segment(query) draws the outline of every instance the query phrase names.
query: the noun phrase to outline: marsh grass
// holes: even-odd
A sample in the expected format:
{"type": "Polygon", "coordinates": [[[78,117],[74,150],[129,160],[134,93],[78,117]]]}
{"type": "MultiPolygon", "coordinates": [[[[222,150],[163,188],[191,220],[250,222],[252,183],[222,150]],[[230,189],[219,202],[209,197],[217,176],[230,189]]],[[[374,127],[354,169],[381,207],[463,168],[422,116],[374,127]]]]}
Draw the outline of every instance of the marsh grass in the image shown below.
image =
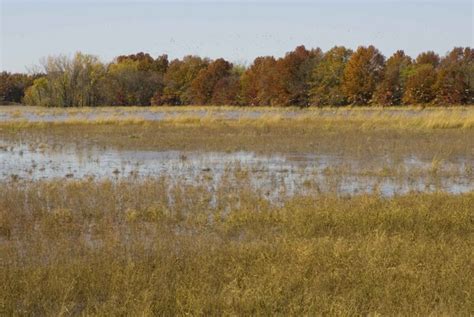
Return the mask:
{"type": "Polygon", "coordinates": [[[469,272],[472,266],[472,227],[474,195],[422,194],[416,193],[385,199],[375,194],[346,197],[331,195],[311,195],[294,197],[281,206],[275,206],[244,186],[232,187],[224,181],[219,185],[217,203],[212,206],[207,188],[183,183],[174,184],[170,191],[167,179],[114,181],[89,181],[7,182],[0,187],[0,299],[2,314],[9,315],[305,315],[325,314],[334,315],[469,315],[472,311],[473,278],[469,272]]]}
{"type": "Polygon", "coordinates": [[[214,115],[194,116],[167,117],[162,121],[147,121],[140,117],[123,118],[118,121],[101,119],[101,124],[91,124],[71,119],[69,123],[21,122],[8,122],[0,123],[0,138],[8,143],[28,142],[32,144],[39,143],[61,146],[65,144],[75,144],[79,149],[93,146],[132,150],[159,150],[210,151],[223,152],[246,151],[261,153],[318,153],[332,155],[350,160],[363,158],[369,161],[390,158],[396,161],[411,156],[427,161],[435,157],[448,161],[463,158],[469,159],[474,157],[474,129],[454,128],[450,129],[426,128],[404,128],[394,124],[387,124],[382,121],[376,121],[376,128],[371,121],[321,119],[317,122],[305,121],[306,119],[285,119],[278,115],[271,115],[261,120],[250,119],[228,120],[216,119],[214,115]]]}
{"type": "Polygon", "coordinates": [[[409,107],[394,107],[386,108],[370,107],[314,108],[302,109],[290,107],[286,108],[250,107],[208,107],[187,106],[183,107],[112,107],[59,109],[55,108],[49,109],[30,107],[6,107],[1,111],[8,114],[12,120],[3,121],[1,125],[22,127],[42,125],[43,122],[28,121],[28,112],[40,116],[49,115],[53,116],[64,115],[71,117],[67,119],[54,121],[49,124],[83,124],[87,125],[132,124],[144,124],[148,121],[155,121],[156,119],[146,118],[146,113],[162,113],[165,119],[158,119],[165,123],[178,125],[189,124],[204,126],[227,125],[246,127],[247,126],[260,126],[288,124],[296,124],[302,126],[312,126],[316,125],[331,128],[337,127],[343,124],[355,124],[364,129],[381,129],[388,127],[402,129],[472,129],[474,125],[474,109],[470,107],[431,108],[409,107]]]}
{"type": "Polygon", "coordinates": [[[145,108],[152,111],[165,113],[163,121],[151,122],[141,115],[144,108],[128,108],[36,109],[43,114],[71,114],[65,122],[31,122],[24,118],[0,123],[0,151],[18,151],[17,147],[25,144],[32,150],[46,153],[72,146],[77,153],[85,153],[92,148],[159,151],[172,150],[184,151],[180,160],[187,161],[186,151],[253,151],[259,153],[322,153],[341,160],[343,164],[324,168],[325,183],[306,181],[300,194],[289,195],[289,189],[274,178],[269,184],[283,200],[272,203],[265,190],[251,187],[249,180],[265,170],[265,166],[234,168],[216,183],[211,172],[203,171],[199,183],[173,177],[147,178],[114,176],[111,180],[75,179],[70,178],[45,181],[22,180],[16,175],[0,183],[0,315],[139,315],[437,315],[470,316],[473,311],[473,245],[474,193],[454,195],[437,190],[432,193],[410,193],[387,198],[380,195],[376,183],[372,194],[348,196],[337,193],[344,176],[390,178],[402,183],[428,177],[433,185],[445,178],[472,178],[474,149],[473,109],[469,108],[438,109],[432,108],[334,108],[302,110],[295,115],[295,109],[254,108],[145,108]],[[428,162],[427,166],[408,166],[405,160],[412,157],[428,162]],[[228,120],[223,112],[239,110],[237,117],[228,120]],[[98,111],[99,115],[91,120],[80,116],[98,111]],[[460,159],[466,162],[463,170],[457,164],[460,159]],[[256,110],[262,112],[257,117],[249,116],[256,110]],[[352,161],[365,163],[353,166],[352,161]]]}

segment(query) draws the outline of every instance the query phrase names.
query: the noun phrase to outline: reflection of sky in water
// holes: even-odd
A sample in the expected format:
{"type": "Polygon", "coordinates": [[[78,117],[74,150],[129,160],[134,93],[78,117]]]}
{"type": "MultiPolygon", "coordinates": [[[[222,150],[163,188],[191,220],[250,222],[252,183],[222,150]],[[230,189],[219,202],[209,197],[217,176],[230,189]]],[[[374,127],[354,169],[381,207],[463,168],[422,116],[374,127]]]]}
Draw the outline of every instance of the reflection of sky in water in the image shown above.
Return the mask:
{"type": "MultiPolygon", "coordinates": [[[[22,179],[39,180],[43,179],[66,178],[80,179],[86,177],[118,179],[125,177],[155,177],[166,176],[172,183],[181,182],[207,186],[210,191],[215,190],[224,177],[232,182],[239,182],[235,178],[240,170],[248,178],[251,189],[258,190],[272,200],[281,198],[282,194],[303,194],[308,191],[334,192],[350,194],[378,191],[387,196],[406,193],[410,191],[430,191],[441,190],[454,193],[460,193],[474,190],[473,175],[463,175],[466,166],[474,163],[461,159],[455,163],[444,163],[443,167],[458,171],[455,177],[430,178],[429,171],[432,162],[423,162],[414,157],[408,157],[403,160],[403,164],[407,169],[416,168],[425,171],[419,176],[395,178],[369,175],[359,175],[358,162],[351,162],[343,173],[334,175],[326,173],[328,168],[336,168],[346,163],[338,156],[289,154],[273,155],[259,155],[249,152],[219,153],[215,152],[143,151],[120,151],[107,149],[91,148],[76,152],[76,148],[65,146],[62,150],[34,149],[25,144],[13,146],[0,143],[0,180],[9,180],[13,175],[22,179]]],[[[390,158],[386,158],[379,164],[390,164],[390,158]]],[[[381,166],[374,166],[374,170],[381,166]]]]}

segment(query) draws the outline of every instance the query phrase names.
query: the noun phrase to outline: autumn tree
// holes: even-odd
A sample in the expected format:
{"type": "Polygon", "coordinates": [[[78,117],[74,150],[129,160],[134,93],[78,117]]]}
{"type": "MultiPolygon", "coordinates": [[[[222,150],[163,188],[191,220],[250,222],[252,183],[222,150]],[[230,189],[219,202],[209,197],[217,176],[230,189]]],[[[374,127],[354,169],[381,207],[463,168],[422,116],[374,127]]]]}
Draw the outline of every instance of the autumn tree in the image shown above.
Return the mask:
{"type": "Polygon", "coordinates": [[[155,59],[148,53],[139,52],[139,53],[127,55],[122,55],[117,57],[116,60],[118,63],[122,62],[126,60],[130,60],[138,62],[138,70],[143,71],[150,71],[158,73],[163,74],[165,73],[169,64],[168,57],[166,54],[160,56],[155,59]]]}
{"type": "Polygon", "coordinates": [[[105,67],[96,56],[78,53],[73,60],[73,68],[76,79],[76,85],[74,93],[74,100],[73,104],[77,106],[92,106],[92,107],[101,105],[103,99],[101,83],[105,76],[105,67]]]}
{"type": "Polygon", "coordinates": [[[105,68],[98,58],[92,55],[79,53],[75,54],[73,58],[62,55],[54,57],[49,57],[43,61],[43,66],[45,75],[44,79],[34,81],[33,85],[27,91],[25,98],[29,104],[34,104],[38,103],[50,106],[68,107],[79,106],[98,106],[101,102],[102,92],[100,88],[101,81],[105,75],[105,68]],[[47,104],[44,103],[47,99],[47,104]]]}
{"type": "Polygon", "coordinates": [[[178,105],[191,104],[193,100],[193,95],[191,91],[191,84],[201,70],[207,67],[210,61],[197,56],[185,56],[182,60],[176,59],[170,62],[164,77],[164,89],[156,91],[152,99],[152,104],[157,105],[178,105]]]}
{"type": "Polygon", "coordinates": [[[429,64],[433,66],[433,68],[435,68],[439,65],[440,61],[440,59],[439,55],[432,51],[426,51],[428,52],[423,52],[418,55],[416,59],[416,64],[419,65],[429,64]]]}
{"type": "MultiPolygon", "coordinates": [[[[197,75],[194,79],[191,84],[191,92],[194,103],[202,105],[210,103],[213,96],[216,85],[220,81],[230,76],[233,65],[224,59],[220,58],[212,62],[205,68],[201,69],[197,75]]],[[[224,83],[223,81],[220,84],[221,87],[224,83]]]]}
{"type": "Polygon", "coordinates": [[[343,90],[350,103],[358,105],[367,104],[371,101],[377,85],[383,79],[384,63],[384,56],[373,46],[364,47],[360,46],[353,55],[352,54],[345,68],[343,78],[343,90]]]}
{"type": "Polygon", "coordinates": [[[342,46],[335,46],[324,54],[321,61],[313,68],[310,93],[311,99],[311,104],[316,106],[331,105],[340,106],[346,104],[347,100],[341,86],[345,67],[353,51],[342,46]]]}
{"type": "Polygon", "coordinates": [[[272,56],[259,57],[248,67],[236,66],[221,58],[213,61],[196,56],[189,56],[169,62],[167,54],[154,58],[148,53],[140,53],[119,56],[108,64],[104,64],[95,56],[78,53],[71,58],[67,56],[52,56],[43,61],[41,74],[35,75],[0,73],[0,103],[23,102],[28,104],[60,107],[114,105],[118,106],[141,105],[182,105],[197,104],[259,106],[315,106],[377,103],[383,105],[416,104],[436,102],[442,104],[474,104],[474,50],[470,48],[455,48],[442,58],[432,51],[423,52],[413,60],[402,51],[397,51],[386,62],[383,55],[373,46],[359,47],[355,53],[344,47],[335,47],[324,53],[319,49],[307,49],[303,46],[299,46],[278,59],[272,56]]]}
{"type": "MultiPolygon", "coordinates": [[[[64,55],[55,56],[51,56],[42,61],[43,68],[46,75],[46,84],[48,85],[48,89],[44,89],[44,91],[49,93],[48,97],[50,106],[66,107],[70,107],[74,106],[74,102],[73,97],[77,83],[76,78],[77,70],[73,70],[73,61],[64,55]]],[[[32,91],[37,87],[33,84],[32,91]]]]}
{"type": "Polygon", "coordinates": [[[241,76],[241,88],[242,104],[250,106],[269,106],[276,97],[275,83],[276,77],[276,59],[273,57],[268,56],[264,57],[259,57],[255,59],[253,63],[241,76]]]}
{"type": "Polygon", "coordinates": [[[114,63],[110,64],[107,71],[107,78],[105,82],[105,89],[107,93],[107,103],[114,105],[130,106],[134,105],[145,106],[150,105],[151,99],[155,93],[163,84],[163,75],[159,73],[144,69],[140,67],[140,62],[132,59],[124,59],[119,62],[118,60],[114,63]]]}
{"type": "Polygon", "coordinates": [[[320,49],[308,50],[303,46],[299,46],[293,51],[287,53],[284,57],[277,60],[273,57],[257,57],[254,62],[242,75],[241,79],[242,97],[242,101],[244,105],[250,105],[285,106],[294,105],[305,106],[309,105],[309,94],[312,72],[315,66],[322,58],[322,53],[320,49]]]}
{"type": "Polygon", "coordinates": [[[51,98],[53,98],[53,94],[51,90],[52,88],[47,78],[45,77],[41,77],[34,80],[33,85],[27,88],[25,92],[24,103],[28,105],[45,106],[52,106],[54,102],[51,102],[51,98]]]}
{"type": "Polygon", "coordinates": [[[164,76],[168,67],[168,60],[167,55],[163,55],[155,59],[148,53],[141,52],[136,54],[118,56],[108,68],[106,84],[107,97],[109,103],[116,105],[137,105],[146,106],[151,104],[151,99],[157,92],[161,92],[164,88],[164,76]]]}
{"type": "Polygon", "coordinates": [[[392,55],[386,62],[383,78],[376,90],[374,97],[375,102],[382,105],[397,105],[401,104],[404,92],[405,80],[405,75],[412,62],[410,57],[406,55],[403,51],[399,50],[392,55]]]}
{"type": "Polygon", "coordinates": [[[429,51],[430,52],[424,52],[418,55],[414,64],[407,68],[406,73],[406,79],[405,90],[403,98],[403,102],[406,104],[410,104],[429,103],[433,101],[435,97],[435,86],[437,75],[436,67],[439,65],[439,56],[433,52],[429,51]]]}
{"type": "Polygon", "coordinates": [[[414,67],[409,73],[407,79],[405,93],[403,98],[404,104],[411,104],[428,103],[432,102],[435,96],[434,85],[436,81],[436,71],[434,67],[430,64],[422,64],[414,67]]]}
{"type": "Polygon", "coordinates": [[[276,95],[271,103],[275,105],[284,106],[296,105],[297,106],[309,106],[309,101],[311,77],[314,67],[318,64],[322,57],[322,52],[320,49],[308,50],[303,46],[298,46],[294,51],[287,53],[283,58],[279,58],[275,66],[275,75],[276,79],[274,85],[275,85],[276,95]]]}
{"type": "Polygon", "coordinates": [[[474,49],[457,47],[453,49],[446,57],[441,60],[434,89],[436,92],[436,96],[435,100],[437,103],[448,104],[458,104],[471,103],[474,101],[473,96],[474,91],[472,90],[473,86],[472,82],[474,66],[474,49]]]}
{"type": "Polygon", "coordinates": [[[229,75],[222,78],[218,81],[214,87],[212,96],[211,100],[211,104],[220,105],[241,105],[241,84],[240,79],[245,69],[242,66],[234,65],[229,75]]]}
{"type": "Polygon", "coordinates": [[[474,62],[472,56],[474,50],[472,47],[470,50],[470,56],[467,63],[465,64],[465,68],[462,70],[467,73],[466,77],[468,82],[468,88],[469,90],[467,103],[473,105],[474,103],[474,62]]]}
{"type": "Polygon", "coordinates": [[[117,63],[122,63],[128,61],[132,61],[137,62],[137,68],[140,70],[147,71],[151,69],[152,69],[154,61],[153,57],[151,57],[151,55],[147,53],[139,52],[139,53],[127,55],[121,55],[115,58],[117,63]]]}
{"type": "Polygon", "coordinates": [[[25,90],[30,86],[31,86],[35,77],[24,74],[20,74],[16,73],[14,74],[6,72],[0,72],[0,104],[11,103],[20,103],[24,96],[25,90]]]}
{"type": "Polygon", "coordinates": [[[139,62],[131,59],[117,59],[116,61],[108,66],[106,79],[104,82],[104,91],[106,98],[106,103],[113,106],[125,106],[136,105],[139,103],[139,99],[137,91],[140,87],[143,74],[138,69],[139,62]]]}

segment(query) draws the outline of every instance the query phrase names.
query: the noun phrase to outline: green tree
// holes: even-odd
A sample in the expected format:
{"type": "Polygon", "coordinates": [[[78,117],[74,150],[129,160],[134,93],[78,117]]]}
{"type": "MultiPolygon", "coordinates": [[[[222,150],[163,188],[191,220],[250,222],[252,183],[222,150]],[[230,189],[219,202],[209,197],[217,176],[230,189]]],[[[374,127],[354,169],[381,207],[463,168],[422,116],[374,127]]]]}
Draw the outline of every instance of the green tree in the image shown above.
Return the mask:
{"type": "Polygon", "coordinates": [[[364,47],[360,46],[349,60],[345,68],[343,78],[343,90],[350,103],[358,105],[371,103],[371,101],[377,85],[383,79],[384,65],[384,56],[373,46],[364,47]]]}

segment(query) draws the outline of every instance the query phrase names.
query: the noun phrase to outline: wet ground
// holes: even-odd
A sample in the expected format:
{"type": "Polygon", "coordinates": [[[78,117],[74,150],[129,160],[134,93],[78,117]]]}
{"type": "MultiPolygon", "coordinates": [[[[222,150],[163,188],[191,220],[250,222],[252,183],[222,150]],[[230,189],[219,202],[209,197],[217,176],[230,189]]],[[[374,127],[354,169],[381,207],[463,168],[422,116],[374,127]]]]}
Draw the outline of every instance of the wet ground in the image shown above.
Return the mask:
{"type": "MultiPolygon", "coordinates": [[[[72,142],[70,138],[58,139],[54,142],[48,139],[50,131],[48,129],[42,143],[35,139],[34,131],[24,135],[20,133],[16,137],[0,138],[0,182],[17,181],[30,181],[56,179],[72,180],[77,179],[117,179],[130,178],[139,179],[163,177],[172,182],[206,186],[211,192],[217,189],[223,180],[242,186],[242,181],[272,200],[280,200],[296,194],[327,192],[352,195],[377,191],[388,197],[413,191],[429,192],[442,191],[458,194],[474,190],[474,160],[470,151],[457,151],[460,155],[444,154],[449,160],[436,159],[436,155],[442,152],[445,143],[454,143],[433,137],[428,140],[419,134],[420,146],[434,145],[425,156],[410,155],[414,150],[405,151],[408,140],[413,139],[413,135],[403,136],[409,139],[393,143],[402,154],[396,154],[394,147],[372,151],[362,156],[338,155],[338,151],[327,152],[316,147],[312,153],[270,151],[263,154],[250,151],[178,151],[160,150],[160,146],[154,146],[152,150],[133,149],[128,146],[118,147],[99,145],[90,140],[94,135],[84,138],[82,145],[72,142]]],[[[251,109],[186,107],[180,110],[170,107],[86,108],[64,109],[17,106],[0,107],[0,122],[20,121],[37,122],[58,122],[70,120],[91,120],[103,118],[143,118],[147,120],[156,121],[183,115],[204,116],[211,114],[213,118],[232,120],[242,118],[257,118],[268,115],[278,115],[285,118],[311,113],[321,116],[369,115],[380,113],[379,109],[335,109],[331,108],[317,109],[251,109]]],[[[409,116],[423,115],[432,110],[392,108],[383,110],[384,114],[401,114],[409,116]]],[[[346,149],[339,139],[324,142],[346,149]]],[[[369,137],[357,141],[361,147],[366,147],[369,137]]],[[[123,130],[114,131],[114,138],[123,138],[123,130]]],[[[471,111],[464,108],[457,108],[456,112],[471,111]]]]}
{"type": "Polygon", "coordinates": [[[71,144],[52,149],[46,144],[31,146],[27,142],[11,144],[0,140],[0,181],[64,179],[110,179],[163,177],[172,182],[183,182],[195,185],[207,186],[210,192],[216,189],[222,180],[238,183],[245,178],[251,188],[260,191],[271,200],[280,200],[285,195],[303,194],[308,191],[335,192],[342,194],[368,193],[377,191],[386,196],[406,193],[410,191],[444,191],[452,193],[462,193],[474,190],[473,161],[465,158],[459,158],[453,161],[433,163],[411,156],[395,161],[388,157],[369,161],[357,159],[350,160],[346,157],[339,157],[335,155],[294,153],[266,154],[256,154],[252,152],[234,152],[230,153],[218,152],[160,151],[131,151],[93,146],[83,149],[71,144]]]}

